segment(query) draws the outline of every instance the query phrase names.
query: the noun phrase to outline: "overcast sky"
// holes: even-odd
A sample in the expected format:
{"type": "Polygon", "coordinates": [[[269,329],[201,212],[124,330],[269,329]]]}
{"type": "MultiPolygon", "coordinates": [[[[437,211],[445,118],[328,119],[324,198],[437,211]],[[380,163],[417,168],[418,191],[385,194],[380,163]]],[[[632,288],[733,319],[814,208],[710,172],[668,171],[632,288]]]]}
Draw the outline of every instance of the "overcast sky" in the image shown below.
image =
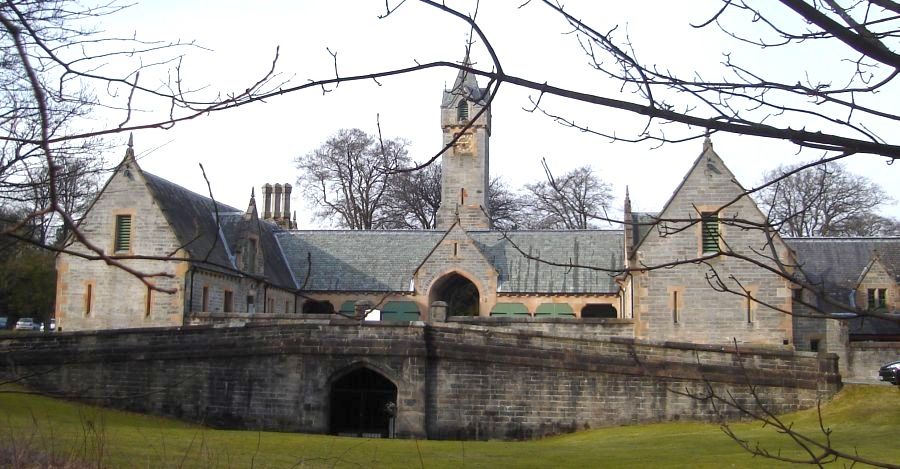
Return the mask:
{"type": "MultiPolygon", "coordinates": [[[[339,74],[346,76],[438,60],[461,61],[468,30],[463,22],[412,1],[384,20],[384,1],[144,1],[103,21],[101,28],[114,33],[162,41],[196,41],[202,48],[186,47],[181,72],[186,84],[207,96],[241,91],[267,71],[279,46],[278,80],[297,83],[334,76],[334,64],[328,49],[337,53],[339,74]]],[[[251,188],[267,183],[296,183],[295,157],[315,149],[339,129],[357,127],[374,134],[378,115],[384,135],[410,140],[410,155],[419,162],[434,155],[442,145],[439,108],[442,90],[454,81],[456,70],[436,69],[374,82],[345,83],[327,93],[314,89],[199,118],[167,130],[148,130],[134,133],[135,148],[144,169],[203,194],[207,191],[197,163],[204,165],[218,200],[245,209],[251,188]]],[[[663,145],[618,143],[563,127],[541,114],[525,112],[533,93],[504,84],[494,102],[490,168],[492,175],[502,175],[514,188],[543,177],[539,160],[544,156],[557,173],[588,163],[614,187],[618,209],[628,185],[635,211],[659,211],[702,148],[702,141],[663,145]]],[[[619,24],[618,37],[630,37],[640,59],[681,72],[703,70],[707,77],[721,77],[722,52],[734,52],[733,58],[790,78],[808,72],[819,73],[832,51],[808,48],[803,54],[782,54],[739,45],[713,30],[694,30],[688,24],[703,22],[721,6],[713,2],[689,2],[695,9],[685,10],[686,1],[600,2],[586,0],[565,2],[570,10],[603,32],[619,24]]],[[[494,46],[507,73],[620,99],[639,101],[589,68],[587,60],[570,28],[538,2],[489,0],[481,2],[478,22],[494,46]]],[[[714,134],[714,148],[746,188],[759,183],[763,169],[822,156],[810,150],[798,154],[793,145],[754,138],[714,134]]],[[[544,99],[541,103],[554,112],[603,131],[633,136],[646,122],[625,113],[554,99],[544,99]]],[[[896,199],[900,199],[899,170],[876,156],[855,157],[850,169],[876,180],[896,199]]],[[[149,101],[138,103],[145,111],[134,118],[147,120],[166,107],[149,101]]],[[[472,55],[477,67],[491,67],[482,44],[476,44],[472,55]]],[[[122,121],[121,113],[100,113],[96,126],[122,121]]],[[[325,227],[299,213],[300,228],[325,227]]],[[[141,81],[146,85],[166,78],[142,72],[141,81]]],[[[884,213],[900,218],[900,203],[895,201],[884,213]]],[[[121,152],[108,158],[120,159],[128,136],[121,136],[121,152]]],[[[470,12],[472,2],[450,2],[470,12]]],[[[293,207],[304,210],[296,195],[293,207]]]]}

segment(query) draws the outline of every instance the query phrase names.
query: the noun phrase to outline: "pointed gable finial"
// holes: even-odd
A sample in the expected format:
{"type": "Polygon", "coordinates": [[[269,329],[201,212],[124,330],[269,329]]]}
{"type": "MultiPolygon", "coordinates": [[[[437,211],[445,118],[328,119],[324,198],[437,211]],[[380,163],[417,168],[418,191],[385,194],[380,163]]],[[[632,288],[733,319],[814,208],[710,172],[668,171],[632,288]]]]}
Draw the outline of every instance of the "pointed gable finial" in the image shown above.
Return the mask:
{"type": "Polygon", "coordinates": [[[252,187],[251,190],[251,200],[255,200],[255,188],[252,187]]]}
{"type": "Polygon", "coordinates": [[[713,149],[713,145],[710,136],[709,132],[707,130],[707,132],[704,139],[703,146],[703,151],[705,152],[713,149]]]}
{"type": "Polygon", "coordinates": [[[134,159],[133,140],[133,134],[129,132],[129,138],[127,144],[126,154],[126,158],[134,159]]]}

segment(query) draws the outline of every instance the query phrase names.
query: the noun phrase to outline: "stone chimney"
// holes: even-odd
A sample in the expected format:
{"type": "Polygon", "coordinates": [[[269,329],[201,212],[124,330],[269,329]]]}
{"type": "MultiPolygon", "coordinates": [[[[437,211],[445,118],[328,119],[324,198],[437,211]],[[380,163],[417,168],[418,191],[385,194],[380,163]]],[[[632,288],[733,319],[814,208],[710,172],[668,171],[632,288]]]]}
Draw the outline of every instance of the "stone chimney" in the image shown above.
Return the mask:
{"type": "Polygon", "coordinates": [[[284,191],[283,217],[286,221],[291,219],[291,212],[290,208],[291,202],[291,196],[292,186],[288,183],[283,185],[284,191]]]}
{"type": "Polygon", "coordinates": [[[262,186],[263,198],[264,209],[263,218],[267,220],[271,219],[272,215],[271,209],[272,205],[272,186],[268,183],[262,186]]]}
{"type": "Polygon", "coordinates": [[[283,184],[277,183],[273,185],[268,183],[262,186],[264,197],[264,210],[262,219],[268,221],[273,222],[284,229],[297,229],[295,213],[293,221],[291,218],[291,200],[292,186],[287,183],[283,184]]]}

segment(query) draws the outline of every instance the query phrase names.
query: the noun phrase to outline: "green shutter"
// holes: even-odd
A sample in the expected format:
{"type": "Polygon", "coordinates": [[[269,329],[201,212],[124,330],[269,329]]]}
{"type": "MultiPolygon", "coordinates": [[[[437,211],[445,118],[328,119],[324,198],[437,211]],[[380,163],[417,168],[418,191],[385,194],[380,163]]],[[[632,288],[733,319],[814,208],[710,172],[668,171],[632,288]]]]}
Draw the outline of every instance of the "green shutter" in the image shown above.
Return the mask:
{"type": "Polygon", "coordinates": [[[416,321],[420,319],[420,314],[418,308],[414,302],[406,301],[389,301],[381,309],[381,321],[416,321]]]}
{"type": "Polygon", "coordinates": [[[115,245],[114,250],[117,252],[130,250],[132,220],[131,215],[117,215],[116,218],[115,245]]]}
{"type": "Polygon", "coordinates": [[[491,316],[504,315],[528,315],[529,313],[525,305],[521,303],[497,303],[491,311],[491,316]]]}
{"type": "Polygon", "coordinates": [[[715,253],[719,251],[719,219],[716,213],[705,213],[701,215],[702,243],[702,253],[715,253]]]}
{"type": "Polygon", "coordinates": [[[355,305],[358,300],[349,300],[342,303],[339,310],[339,314],[347,314],[351,315],[355,314],[355,305]]]}
{"type": "Polygon", "coordinates": [[[535,315],[552,316],[574,316],[574,312],[571,306],[566,303],[543,303],[536,309],[535,315]]]}

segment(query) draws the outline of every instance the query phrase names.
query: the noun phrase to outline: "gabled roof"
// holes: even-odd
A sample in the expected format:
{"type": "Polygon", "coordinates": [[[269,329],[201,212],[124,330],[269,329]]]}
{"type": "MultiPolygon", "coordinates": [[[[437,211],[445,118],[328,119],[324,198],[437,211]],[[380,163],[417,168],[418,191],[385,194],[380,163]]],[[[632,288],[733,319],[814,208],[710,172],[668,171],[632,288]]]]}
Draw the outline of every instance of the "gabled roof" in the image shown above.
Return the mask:
{"type": "Polygon", "coordinates": [[[234,275],[236,267],[233,253],[239,240],[251,231],[259,233],[260,247],[265,260],[264,277],[273,284],[286,289],[297,288],[274,234],[279,228],[271,223],[259,220],[245,220],[245,212],[231,206],[214,201],[210,198],[193,192],[165,179],[142,171],[149,189],[180,243],[192,259],[209,261],[202,266],[206,269],[234,275]]]}
{"type": "MultiPolygon", "coordinates": [[[[468,234],[490,263],[498,270],[499,293],[539,293],[556,294],[579,293],[614,294],[619,290],[613,276],[623,268],[623,239],[621,231],[519,231],[509,233],[509,240],[497,231],[469,231],[468,234]],[[545,261],[567,264],[579,264],[615,270],[611,272],[561,266],[552,266],[526,256],[523,252],[545,261]]],[[[414,272],[446,233],[439,231],[281,231],[276,235],[301,289],[308,291],[410,291],[414,272]]]]}
{"type": "Polygon", "coordinates": [[[855,289],[862,273],[870,265],[876,253],[885,267],[897,282],[900,271],[900,237],[888,238],[784,238],[785,243],[795,252],[799,267],[810,283],[823,286],[828,292],[838,295],[843,295],[855,289]]]}

